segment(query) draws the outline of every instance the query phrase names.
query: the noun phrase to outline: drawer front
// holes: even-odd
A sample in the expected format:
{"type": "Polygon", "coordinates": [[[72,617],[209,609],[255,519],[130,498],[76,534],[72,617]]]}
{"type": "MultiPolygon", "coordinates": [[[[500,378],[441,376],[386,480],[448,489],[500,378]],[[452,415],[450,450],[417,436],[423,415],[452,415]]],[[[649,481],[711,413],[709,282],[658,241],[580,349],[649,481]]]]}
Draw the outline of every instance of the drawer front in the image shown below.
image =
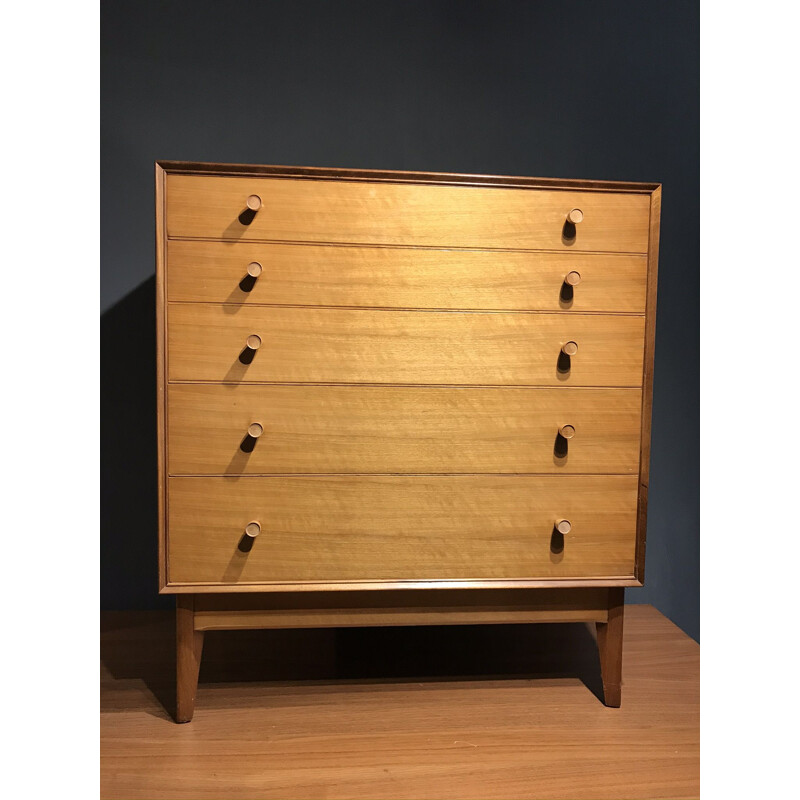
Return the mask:
{"type": "Polygon", "coordinates": [[[645,313],[647,258],[634,255],[578,254],[362,247],[180,241],[168,243],[168,300],[179,301],[292,305],[409,308],[603,311],[645,313]],[[580,282],[575,287],[565,282],[567,274],[578,272],[580,282]],[[248,275],[248,266],[255,261],[262,271],[256,278],[248,275]]]}
{"type": "Polygon", "coordinates": [[[466,580],[628,577],[633,575],[638,481],[635,476],[548,476],[372,477],[327,477],[170,478],[168,569],[169,583],[235,584],[239,583],[425,580],[462,579],[466,580]],[[553,532],[555,519],[569,519],[573,529],[564,536],[553,532]],[[252,520],[260,524],[260,535],[250,539],[243,531],[252,520]]]}
{"type": "Polygon", "coordinates": [[[578,473],[636,474],[639,463],[641,391],[637,389],[580,389],[436,388],[402,387],[172,384],[169,388],[169,472],[174,475],[320,473],[578,473]],[[261,435],[250,437],[247,430],[254,422],[262,426],[261,435]],[[572,425],[575,434],[568,439],[559,434],[560,427],[572,425]]]}
{"type": "Polygon", "coordinates": [[[287,382],[579,386],[641,386],[642,377],[644,317],[535,313],[423,312],[262,307],[254,306],[174,303],[168,310],[169,376],[172,381],[287,382]],[[578,353],[571,357],[563,356],[561,347],[571,341],[578,344],[578,353]],[[246,344],[250,336],[260,337],[261,347],[248,351],[246,344]]]}
{"type": "Polygon", "coordinates": [[[647,195],[625,193],[476,187],[265,178],[169,175],[167,179],[167,229],[169,237],[354,243],[450,247],[547,249],[642,253],[647,252],[650,199],[647,195]],[[566,216],[574,207],[583,211],[583,222],[565,228],[566,216]],[[250,195],[260,196],[262,207],[254,213],[246,208],[250,195]]]}

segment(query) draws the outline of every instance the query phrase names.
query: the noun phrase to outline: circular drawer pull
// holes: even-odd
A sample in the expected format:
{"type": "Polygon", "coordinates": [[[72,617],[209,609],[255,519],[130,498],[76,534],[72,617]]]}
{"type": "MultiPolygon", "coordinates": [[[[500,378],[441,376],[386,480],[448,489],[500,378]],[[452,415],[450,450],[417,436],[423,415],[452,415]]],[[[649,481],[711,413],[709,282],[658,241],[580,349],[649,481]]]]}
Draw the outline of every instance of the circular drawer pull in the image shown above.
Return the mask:
{"type": "Polygon", "coordinates": [[[254,351],[259,349],[262,343],[261,338],[255,334],[247,336],[246,345],[247,348],[254,351]]]}
{"type": "Polygon", "coordinates": [[[245,533],[248,537],[254,538],[260,534],[261,530],[260,522],[252,521],[245,526],[245,533]]]}
{"type": "Polygon", "coordinates": [[[263,269],[262,265],[257,261],[253,261],[248,265],[247,270],[247,274],[254,279],[259,277],[262,273],[263,269]]]}
{"type": "Polygon", "coordinates": [[[570,271],[565,278],[565,283],[570,286],[577,286],[581,282],[582,278],[580,273],[576,271],[570,271]]]}
{"type": "Polygon", "coordinates": [[[262,201],[260,196],[253,194],[248,197],[246,202],[247,208],[254,212],[259,210],[262,205],[262,201]]]}
{"type": "Polygon", "coordinates": [[[583,222],[584,216],[582,210],[577,208],[574,208],[569,211],[566,218],[568,223],[577,224],[583,222]]]}
{"type": "Polygon", "coordinates": [[[577,343],[573,341],[569,341],[561,347],[561,352],[565,355],[570,356],[574,356],[578,351],[578,347],[577,343]]]}
{"type": "Polygon", "coordinates": [[[564,519],[557,519],[555,522],[555,527],[557,531],[563,535],[569,533],[571,530],[571,521],[564,519]]]}
{"type": "Polygon", "coordinates": [[[575,436],[575,427],[571,425],[567,424],[559,427],[559,434],[565,439],[569,440],[575,436]]]}
{"type": "Polygon", "coordinates": [[[248,435],[255,439],[259,438],[263,433],[263,426],[257,422],[252,422],[248,428],[248,435]]]}

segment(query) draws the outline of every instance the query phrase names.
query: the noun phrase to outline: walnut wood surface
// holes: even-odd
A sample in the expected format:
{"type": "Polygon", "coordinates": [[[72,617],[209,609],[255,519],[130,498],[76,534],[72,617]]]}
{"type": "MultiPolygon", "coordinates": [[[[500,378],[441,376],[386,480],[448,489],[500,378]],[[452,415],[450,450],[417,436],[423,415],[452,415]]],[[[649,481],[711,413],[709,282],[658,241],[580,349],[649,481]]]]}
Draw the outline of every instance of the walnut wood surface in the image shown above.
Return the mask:
{"type": "Polygon", "coordinates": [[[636,316],[609,316],[578,314],[381,311],[358,309],[289,308],[170,303],[168,329],[170,355],[169,376],[171,381],[284,382],[516,385],[641,386],[644,342],[644,318],[636,316]],[[240,356],[249,335],[260,335],[264,345],[245,364],[240,356]],[[561,346],[574,339],[580,351],[565,365],[560,357],[561,346]]]}
{"type": "Polygon", "coordinates": [[[235,177],[205,177],[169,174],[167,197],[167,230],[170,238],[248,239],[485,248],[489,247],[647,253],[650,202],[646,195],[472,187],[235,177]],[[582,222],[565,231],[566,214],[578,204],[585,216],[582,222]],[[259,211],[247,213],[247,197],[256,192],[264,202],[259,211]]]}
{"type": "Polygon", "coordinates": [[[320,246],[305,244],[191,241],[172,240],[168,246],[168,300],[227,303],[418,308],[599,311],[645,313],[647,257],[627,255],[421,249],[393,247],[320,246]],[[263,268],[255,279],[247,278],[250,263],[259,263],[263,268]],[[569,291],[563,287],[568,275],[578,283],[569,291]]]}
{"type": "Polygon", "coordinates": [[[247,583],[299,581],[315,582],[373,580],[523,579],[532,577],[569,578],[600,576],[631,577],[633,569],[637,480],[635,476],[583,476],[339,477],[295,477],[169,478],[169,582],[247,583]],[[257,518],[263,530],[251,547],[241,548],[244,524],[257,518]],[[569,518],[573,526],[568,538],[554,533],[554,519],[569,518]]]}
{"type": "Polygon", "coordinates": [[[464,800],[639,798],[699,798],[700,646],[651,606],[628,605],[625,611],[624,701],[620,710],[605,709],[594,696],[601,693],[599,664],[590,626],[580,624],[393,629],[208,632],[195,717],[190,727],[173,725],[174,618],[172,612],[107,612],[102,615],[100,714],[100,796],[108,800],[391,800],[464,800]]]}
{"type": "Polygon", "coordinates": [[[638,470],[641,394],[639,389],[422,388],[416,387],[175,384],[169,386],[170,474],[363,473],[590,473],[636,474],[638,470]],[[258,436],[245,437],[254,420],[264,429],[258,436]],[[562,427],[571,441],[557,435],[562,427]]]}

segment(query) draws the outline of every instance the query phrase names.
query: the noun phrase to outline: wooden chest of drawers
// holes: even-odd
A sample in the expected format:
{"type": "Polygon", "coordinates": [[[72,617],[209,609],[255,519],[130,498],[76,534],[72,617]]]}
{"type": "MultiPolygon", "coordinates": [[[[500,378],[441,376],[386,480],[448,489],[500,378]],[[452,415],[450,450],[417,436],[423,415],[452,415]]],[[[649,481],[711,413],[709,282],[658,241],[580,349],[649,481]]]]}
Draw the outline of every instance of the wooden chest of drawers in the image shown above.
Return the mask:
{"type": "Polygon", "coordinates": [[[160,560],[160,591],[177,594],[178,721],[192,718],[204,630],[237,628],[585,621],[597,623],[606,704],[620,705],[623,588],[643,581],[660,197],[660,185],[460,175],[163,162],[156,165],[160,560]]]}

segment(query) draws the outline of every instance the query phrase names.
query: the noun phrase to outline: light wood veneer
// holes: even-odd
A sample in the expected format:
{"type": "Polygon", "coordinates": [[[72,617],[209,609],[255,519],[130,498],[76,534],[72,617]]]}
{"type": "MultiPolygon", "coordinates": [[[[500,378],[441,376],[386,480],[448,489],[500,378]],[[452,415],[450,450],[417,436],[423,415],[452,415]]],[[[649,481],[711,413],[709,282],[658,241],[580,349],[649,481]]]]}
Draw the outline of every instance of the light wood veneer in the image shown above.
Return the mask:
{"type": "Polygon", "coordinates": [[[160,591],[178,595],[178,722],[192,719],[204,631],[229,628],[586,621],[596,622],[606,705],[621,704],[623,587],[642,584],[644,565],[660,196],[658,184],[169,162],[156,164],[160,591]]]}
{"type": "Polygon", "coordinates": [[[171,240],[168,245],[169,271],[168,295],[170,301],[255,304],[412,308],[578,311],[645,313],[647,262],[645,255],[583,254],[563,253],[362,246],[343,246],[183,240],[171,240]],[[579,284],[564,286],[568,275],[579,274],[579,284]],[[252,263],[262,266],[255,277],[247,272],[252,263]]]}
{"type": "Polygon", "coordinates": [[[170,440],[170,473],[176,475],[218,475],[282,473],[582,473],[637,474],[639,462],[641,395],[640,389],[457,388],[297,385],[193,384],[172,384],[169,389],[170,440]],[[257,437],[248,436],[248,428],[255,423],[263,430],[257,437]],[[558,432],[564,425],[573,427],[569,440],[558,432]]]}
{"type": "MultiPolygon", "coordinates": [[[[599,708],[593,693],[603,694],[590,625],[502,625],[429,629],[241,631],[208,634],[193,730],[166,724],[174,702],[167,689],[173,682],[174,638],[168,612],[105,612],[101,618],[101,797],[107,800],[403,800],[418,798],[429,800],[597,800],[601,798],[696,800],[700,795],[700,646],[651,606],[627,605],[625,611],[624,701],[620,710],[599,708]]],[[[543,590],[513,604],[535,603],[543,590]]]]}
{"type": "Polygon", "coordinates": [[[172,381],[428,384],[463,385],[598,386],[637,387],[641,385],[644,347],[644,318],[640,316],[589,315],[583,314],[388,311],[355,309],[259,307],[204,304],[173,304],[168,314],[169,376],[172,381]],[[241,357],[247,338],[255,333],[263,344],[251,359],[241,357]],[[568,360],[561,357],[562,344],[575,340],[580,351],[568,360]]]}
{"type": "Polygon", "coordinates": [[[169,579],[171,583],[234,583],[439,580],[554,578],[633,577],[635,549],[637,477],[633,476],[457,476],[337,476],[305,477],[170,477],[169,579]],[[245,527],[252,519],[260,522],[261,532],[254,542],[242,543],[245,527]],[[556,519],[570,518],[573,529],[565,536],[553,533],[556,519]]]}
{"type": "Polygon", "coordinates": [[[486,188],[407,184],[236,177],[207,177],[171,174],[167,197],[167,232],[170,238],[194,238],[355,243],[412,246],[541,249],[647,253],[649,228],[649,197],[640,194],[486,188]],[[567,214],[578,205],[584,212],[583,221],[566,229],[567,214]],[[253,193],[262,199],[262,207],[254,212],[247,208],[247,198],[253,193]]]}

